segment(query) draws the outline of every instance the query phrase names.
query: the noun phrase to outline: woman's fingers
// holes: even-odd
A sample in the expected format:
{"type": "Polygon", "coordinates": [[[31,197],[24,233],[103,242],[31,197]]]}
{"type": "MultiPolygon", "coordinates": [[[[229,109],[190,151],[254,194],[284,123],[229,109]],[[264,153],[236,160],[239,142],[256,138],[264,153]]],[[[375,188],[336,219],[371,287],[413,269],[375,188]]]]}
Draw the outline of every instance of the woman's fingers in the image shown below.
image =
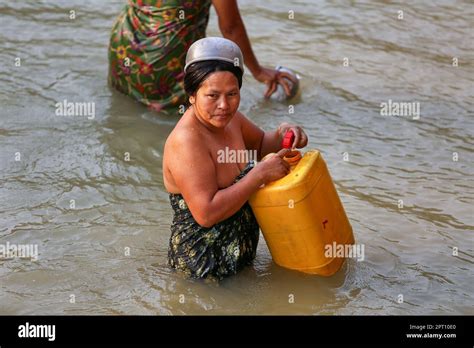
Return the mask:
{"type": "Polygon", "coordinates": [[[278,78],[279,83],[283,86],[286,95],[289,96],[291,95],[291,91],[292,85],[291,87],[290,82],[295,85],[298,81],[296,77],[286,72],[279,71],[278,78]]]}
{"type": "Polygon", "coordinates": [[[289,164],[283,158],[291,152],[290,149],[284,148],[277,153],[280,161],[280,163],[283,167],[284,172],[287,173],[289,172],[290,168],[289,164]]]}
{"type": "Polygon", "coordinates": [[[293,84],[297,83],[297,81],[295,77],[285,72],[279,72],[278,77],[278,81],[283,87],[286,95],[289,96],[291,95],[291,91],[292,85],[291,87],[290,82],[293,84]]]}
{"type": "Polygon", "coordinates": [[[277,87],[277,83],[275,81],[271,81],[268,85],[269,86],[267,90],[264,95],[266,99],[267,98],[268,98],[276,91],[277,87]]]}
{"type": "Polygon", "coordinates": [[[277,89],[278,85],[282,86],[286,95],[289,96],[291,95],[291,83],[295,84],[298,82],[297,78],[291,74],[286,72],[268,68],[261,68],[260,72],[254,76],[258,81],[266,83],[268,87],[264,94],[265,98],[269,98],[277,89]]]}
{"type": "Polygon", "coordinates": [[[302,148],[306,146],[308,142],[308,138],[306,134],[301,127],[298,126],[296,127],[289,128],[294,132],[295,136],[294,141],[292,145],[293,150],[295,147],[302,148]]]}
{"type": "Polygon", "coordinates": [[[302,132],[302,141],[300,145],[301,147],[305,147],[306,146],[308,142],[308,138],[305,132],[303,130],[302,132]]]}
{"type": "Polygon", "coordinates": [[[300,128],[298,127],[292,127],[291,129],[295,135],[295,137],[292,145],[292,149],[294,149],[299,145],[300,137],[300,128]]]}
{"type": "Polygon", "coordinates": [[[286,156],[290,151],[290,149],[284,148],[280,150],[277,154],[280,158],[282,158],[286,156]]]}
{"type": "Polygon", "coordinates": [[[298,148],[302,148],[306,146],[308,142],[308,137],[304,131],[300,126],[293,125],[286,123],[282,123],[279,127],[278,131],[281,138],[285,136],[288,131],[292,131],[294,133],[295,137],[291,146],[292,149],[298,148]]]}
{"type": "Polygon", "coordinates": [[[287,131],[292,131],[295,136],[295,137],[293,140],[293,144],[291,144],[291,149],[294,150],[299,144],[301,136],[301,128],[297,126],[291,126],[286,130],[285,135],[287,131]]]}
{"type": "Polygon", "coordinates": [[[279,71],[279,76],[282,77],[283,77],[289,80],[293,83],[297,83],[298,81],[296,77],[291,74],[288,73],[283,71],[279,71]]]}
{"type": "Polygon", "coordinates": [[[286,95],[289,96],[291,95],[291,89],[289,83],[286,79],[287,78],[282,77],[278,77],[277,79],[279,84],[282,85],[283,88],[286,95]]]}

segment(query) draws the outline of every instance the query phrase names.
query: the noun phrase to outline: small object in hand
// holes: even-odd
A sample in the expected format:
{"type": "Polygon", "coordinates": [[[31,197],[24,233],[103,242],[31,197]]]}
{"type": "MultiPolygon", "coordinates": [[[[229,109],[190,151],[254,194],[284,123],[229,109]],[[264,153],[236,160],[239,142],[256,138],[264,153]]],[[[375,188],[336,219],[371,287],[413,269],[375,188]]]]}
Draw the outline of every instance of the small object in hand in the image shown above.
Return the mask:
{"type": "Polygon", "coordinates": [[[290,99],[294,97],[295,97],[298,92],[299,88],[299,82],[300,76],[295,73],[289,69],[281,66],[276,66],[275,70],[287,73],[293,76],[296,83],[288,79],[286,79],[288,82],[290,86],[290,95],[286,95],[282,86],[278,86],[279,92],[278,90],[279,99],[285,99],[283,98],[290,99]]]}
{"type": "Polygon", "coordinates": [[[295,135],[293,131],[289,130],[290,131],[287,131],[283,139],[282,144],[282,148],[292,149],[291,148],[295,138],[295,135]]]}

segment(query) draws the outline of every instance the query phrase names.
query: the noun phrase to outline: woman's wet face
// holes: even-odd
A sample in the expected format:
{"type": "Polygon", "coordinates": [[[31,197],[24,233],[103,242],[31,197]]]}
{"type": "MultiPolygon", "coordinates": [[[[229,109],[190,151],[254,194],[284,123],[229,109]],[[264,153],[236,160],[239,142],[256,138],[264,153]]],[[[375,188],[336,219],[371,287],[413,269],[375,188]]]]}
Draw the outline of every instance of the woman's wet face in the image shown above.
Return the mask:
{"type": "Polygon", "coordinates": [[[193,97],[189,97],[198,117],[203,121],[212,126],[218,128],[222,128],[226,126],[235,114],[240,104],[240,91],[238,81],[234,74],[228,71],[219,71],[210,74],[201,85],[193,97]]]}

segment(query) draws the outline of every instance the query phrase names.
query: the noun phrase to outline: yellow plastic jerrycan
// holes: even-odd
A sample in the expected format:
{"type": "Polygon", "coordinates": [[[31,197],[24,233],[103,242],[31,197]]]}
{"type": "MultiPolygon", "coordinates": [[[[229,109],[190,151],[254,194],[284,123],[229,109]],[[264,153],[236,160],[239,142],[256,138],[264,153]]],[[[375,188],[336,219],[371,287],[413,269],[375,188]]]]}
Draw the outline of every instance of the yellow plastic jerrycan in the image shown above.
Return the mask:
{"type": "Polygon", "coordinates": [[[346,245],[355,244],[352,229],[329,173],[326,165],[319,151],[312,150],[307,152],[301,157],[300,151],[293,151],[290,158],[284,158],[291,164],[291,170],[289,174],[282,178],[266,185],[251,196],[249,202],[261,229],[274,261],[280,266],[306,273],[327,276],[332,275],[338,271],[344,262],[344,258],[334,256],[337,252],[327,253],[328,248],[341,244],[346,245]]]}

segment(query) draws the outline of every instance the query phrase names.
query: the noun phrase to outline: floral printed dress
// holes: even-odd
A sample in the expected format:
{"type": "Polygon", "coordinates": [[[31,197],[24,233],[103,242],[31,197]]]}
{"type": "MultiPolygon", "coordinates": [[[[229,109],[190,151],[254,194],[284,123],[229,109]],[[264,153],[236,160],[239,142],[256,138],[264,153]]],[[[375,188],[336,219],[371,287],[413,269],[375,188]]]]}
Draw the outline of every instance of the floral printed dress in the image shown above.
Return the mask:
{"type": "Polygon", "coordinates": [[[157,111],[167,107],[185,104],[184,81],[184,65],[186,53],[191,44],[204,37],[208,21],[211,0],[129,0],[113,26],[109,48],[109,83],[118,90],[134,98],[144,104],[157,111]]]}
{"type": "MultiPolygon", "coordinates": [[[[259,238],[259,226],[248,202],[236,213],[227,219],[209,228],[200,226],[194,219],[181,194],[170,194],[170,200],[174,213],[168,255],[168,261],[170,266],[183,272],[193,278],[214,278],[219,280],[225,277],[235,274],[241,269],[252,262],[256,255],[256,251],[259,238]]],[[[233,182],[235,183],[243,177],[255,166],[252,160],[233,182]]]]}

